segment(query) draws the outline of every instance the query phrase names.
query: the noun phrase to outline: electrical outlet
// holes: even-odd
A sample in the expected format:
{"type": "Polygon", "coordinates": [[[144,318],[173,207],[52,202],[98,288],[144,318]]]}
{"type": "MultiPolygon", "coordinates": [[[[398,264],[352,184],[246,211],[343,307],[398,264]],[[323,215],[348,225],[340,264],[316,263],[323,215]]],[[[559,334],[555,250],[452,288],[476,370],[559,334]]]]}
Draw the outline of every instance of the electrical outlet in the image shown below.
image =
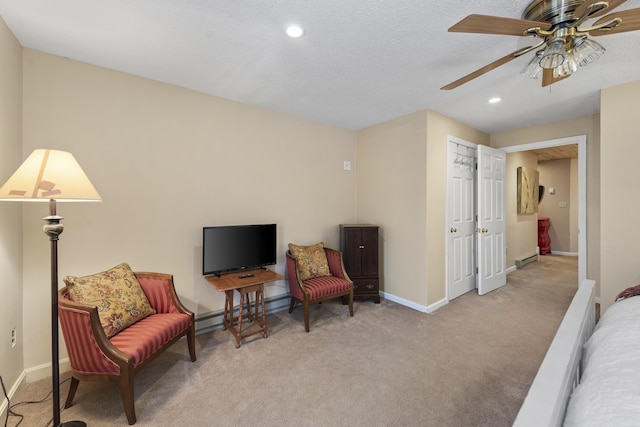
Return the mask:
{"type": "Polygon", "coordinates": [[[347,170],[351,170],[351,162],[346,160],[345,160],[343,164],[343,169],[349,171],[347,170]]]}
{"type": "Polygon", "coordinates": [[[17,339],[16,328],[13,328],[11,331],[11,347],[15,347],[16,343],[17,343],[17,339]]]}

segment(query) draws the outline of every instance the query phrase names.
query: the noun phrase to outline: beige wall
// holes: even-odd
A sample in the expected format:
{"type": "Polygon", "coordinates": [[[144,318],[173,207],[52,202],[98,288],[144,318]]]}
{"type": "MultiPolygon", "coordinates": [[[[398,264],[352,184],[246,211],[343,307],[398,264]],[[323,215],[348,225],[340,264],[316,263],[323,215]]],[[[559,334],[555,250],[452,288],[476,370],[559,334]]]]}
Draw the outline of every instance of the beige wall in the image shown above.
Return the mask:
{"type": "MultiPolygon", "coordinates": [[[[224,296],[213,289],[201,276],[201,242],[202,226],[273,222],[278,224],[278,271],[284,273],[284,255],[288,243],[311,244],[323,240],[330,248],[339,246],[338,224],[355,220],[355,171],[343,171],[343,161],[356,159],[356,132],[292,117],[141,78],[26,49],[24,55],[24,152],[45,146],[72,152],[104,199],[101,204],[59,204],[58,213],[64,217],[65,230],[59,242],[60,276],[93,274],[126,260],[136,270],[173,273],[179,296],[198,316],[223,309],[224,296]]],[[[49,281],[49,246],[40,226],[46,209],[43,205],[25,206],[24,225],[24,270],[25,366],[32,367],[49,361],[47,342],[42,326],[48,324],[48,293],[41,287],[49,281]]],[[[288,293],[285,281],[267,286],[267,298],[288,293]]]]}
{"type": "Polygon", "coordinates": [[[570,253],[579,253],[579,185],[578,172],[579,168],[578,163],[579,163],[577,158],[573,158],[570,165],[571,169],[570,175],[571,179],[570,190],[570,204],[569,209],[570,221],[570,225],[569,236],[570,234],[569,249],[570,253]]]}
{"type": "Polygon", "coordinates": [[[488,144],[488,135],[432,111],[421,111],[362,130],[358,133],[357,216],[359,221],[381,225],[384,284],[382,289],[395,297],[425,308],[446,298],[446,259],[445,255],[446,221],[446,158],[447,136],[451,135],[475,143],[488,144]]]}
{"type": "MultiPolygon", "coordinates": [[[[18,379],[24,369],[23,357],[24,333],[23,321],[22,250],[22,204],[15,202],[0,202],[0,272],[2,272],[2,296],[0,300],[0,373],[7,388],[11,389],[18,379]],[[10,344],[10,330],[15,327],[18,335],[17,345],[12,348],[10,344]]],[[[22,142],[22,49],[0,17],[0,62],[2,69],[0,76],[0,187],[20,165],[23,159],[22,142]]],[[[44,293],[48,293],[45,288],[44,293]]]]}
{"type": "Polygon", "coordinates": [[[538,169],[540,173],[540,184],[545,185],[545,195],[542,202],[539,206],[539,216],[550,218],[549,236],[552,253],[560,252],[565,254],[578,253],[578,247],[577,231],[578,225],[578,208],[573,206],[573,202],[577,203],[577,159],[559,159],[538,163],[538,169]],[[555,194],[549,192],[550,188],[554,188],[555,194]]]}
{"type": "Polygon", "coordinates": [[[602,177],[601,184],[601,214],[602,224],[601,247],[601,302],[603,310],[609,307],[617,294],[625,288],[640,283],[640,265],[638,245],[640,241],[640,225],[624,217],[630,215],[634,217],[640,209],[640,200],[638,196],[636,171],[637,161],[640,156],[640,149],[638,127],[638,100],[640,96],[640,81],[602,90],[601,97],[602,127],[601,168],[602,177]]]}
{"type": "Polygon", "coordinates": [[[358,133],[357,156],[357,222],[372,223],[380,226],[381,284],[382,291],[421,305],[426,303],[426,214],[426,136],[427,114],[421,111],[362,130],[358,133]]]}
{"type": "Polygon", "coordinates": [[[507,153],[506,160],[505,195],[505,203],[506,233],[507,237],[506,248],[506,266],[509,268],[515,265],[515,260],[525,258],[535,254],[538,243],[537,235],[538,225],[537,220],[538,214],[517,214],[517,171],[518,167],[525,167],[533,170],[537,170],[537,156],[530,152],[507,153]]]}
{"type": "MultiPolygon", "coordinates": [[[[590,115],[553,123],[509,131],[491,135],[491,146],[498,148],[549,140],[578,135],[586,135],[587,143],[587,255],[587,277],[600,283],[600,195],[601,191],[600,184],[600,140],[600,115],[590,115]]],[[[596,293],[599,295],[599,286],[596,293]]]]}

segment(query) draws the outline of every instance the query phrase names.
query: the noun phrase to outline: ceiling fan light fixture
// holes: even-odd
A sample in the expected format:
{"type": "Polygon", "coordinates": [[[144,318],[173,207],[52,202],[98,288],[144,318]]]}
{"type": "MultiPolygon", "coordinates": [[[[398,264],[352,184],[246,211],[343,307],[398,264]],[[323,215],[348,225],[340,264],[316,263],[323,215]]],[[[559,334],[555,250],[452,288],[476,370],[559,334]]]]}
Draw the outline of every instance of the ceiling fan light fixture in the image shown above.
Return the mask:
{"type": "Polygon", "coordinates": [[[553,69],[553,77],[556,78],[565,77],[570,75],[577,71],[578,63],[573,55],[570,55],[566,57],[564,62],[559,66],[553,69]]]}
{"type": "Polygon", "coordinates": [[[596,42],[590,39],[584,38],[575,41],[575,45],[573,49],[574,55],[576,60],[580,66],[585,66],[593,62],[601,56],[603,55],[606,50],[603,46],[596,42]]]}
{"type": "Polygon", "coordinates": [[[542,59],[543,51],[539,50],[534,56],[528,64],[522,69],[520,73],[525,77],[533,79],[537,79],[541,76],[542,68],[540,65],[540,60],[542,59]]]}
{"type": "Polygon", "coordinates": [[[542,68],[549,69],[553,69],[559,67],[564,62],[567,55],[566,49],[564,43],[563,39],[556,39],[547,45],[539,62],[539,64],[542,68]]]}

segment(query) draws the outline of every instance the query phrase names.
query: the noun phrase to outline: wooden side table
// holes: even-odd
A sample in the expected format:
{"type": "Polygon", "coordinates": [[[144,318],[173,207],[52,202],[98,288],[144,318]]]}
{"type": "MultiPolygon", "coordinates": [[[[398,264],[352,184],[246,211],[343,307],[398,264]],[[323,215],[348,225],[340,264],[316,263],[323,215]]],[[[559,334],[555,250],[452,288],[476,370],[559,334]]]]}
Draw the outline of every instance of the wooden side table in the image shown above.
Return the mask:
{"type": "Polygon", "coordinates": [[[548,232],[550,225],[549,218],[538,218],[538,245],[540,249],[540,254],[542,255],[551,254],[550,243],[550,238],[548,232]]]}
{"type": "Polygon", "coordinates": [[[254,270],[230,273],[219,276],[205,276],[206,280],[217,290],[225,293],[226,298],[223,319],[223,330],[229,330],[236,339],[236,348],[240,348],[242,339],[262,332],[264,338],[268,338],[264,298],[264,284],[270,282],[284,279],[284,276],[267,269],[254,270]],[[243,319],[246,307],[247,319],[257,327],[250,331],[243,332],[243,319]],[[234,305],[234,291],[238,291],[240,295],[240,304],[237,317],[233,315],[234,305]],[[250,298],[250,293],[255,293],[254,308],[252,313],[250,298]]]}

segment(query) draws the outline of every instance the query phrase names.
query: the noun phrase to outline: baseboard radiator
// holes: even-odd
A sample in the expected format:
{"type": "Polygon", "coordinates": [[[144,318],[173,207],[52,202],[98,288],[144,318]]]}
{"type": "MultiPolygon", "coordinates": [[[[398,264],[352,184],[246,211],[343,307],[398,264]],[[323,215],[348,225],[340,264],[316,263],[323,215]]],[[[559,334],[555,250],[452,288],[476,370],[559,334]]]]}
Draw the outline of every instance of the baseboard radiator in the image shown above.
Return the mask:
{"type": "Polygon", "coordinates": [[[519,269],[530,263],[534,262],[538,260],[538,255],[537,253],[527,257],[526,257],[522,259],[517,259],[515,262],[517,270],[518,269],[519,269]]]}

